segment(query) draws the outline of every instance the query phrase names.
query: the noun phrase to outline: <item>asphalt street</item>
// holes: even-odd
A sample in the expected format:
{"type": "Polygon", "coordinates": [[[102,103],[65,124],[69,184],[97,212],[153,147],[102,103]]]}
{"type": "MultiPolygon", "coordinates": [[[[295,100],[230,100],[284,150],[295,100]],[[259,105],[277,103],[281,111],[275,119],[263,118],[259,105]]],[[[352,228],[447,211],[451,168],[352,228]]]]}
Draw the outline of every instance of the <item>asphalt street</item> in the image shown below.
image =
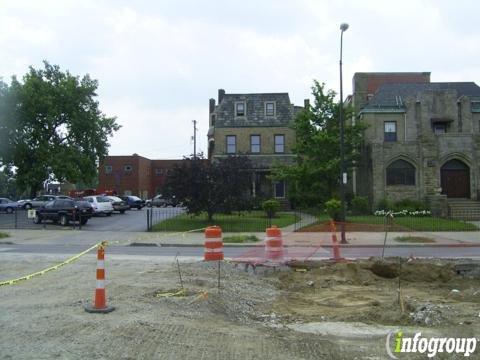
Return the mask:
{"type": "MultiPolygon", "coordinates": [[[[433,257],[440,258],[480,258],[480,247],[461,247],[429,246],[404,246],[400,247],[389,247],[385,249],[385,257],[397,256],[402,257],[408,257],[429,258],[433,257]]],[[[171,257],[177,256],[198,257],[202,257],[204,250],[202,246],[109,246],[106,250],[106,254],[117,255],[150,256],[171,257]]],[[[76,245],[16,244],[9,244],[6,242],[0,244],[0,259],[4,255],[16,253],[27,254],[40,254],[73,255],[86,250],[87,246],[76,245]]],[[[382,247],[352,247],[340,249],[342,257],[353,259],[358,258],[366,258],[382,255],[382,247]]],[[[224,248],[225,257],[233,258],[247,254],[252,251],[252,247],[234,246],[228,246],[224,248]]],[[[331,257],[331,248],[319,248],[312,258],[321,259],[327,259],[331,257]]],[[[260,250],[255,253],[261,253],[260,250]]]]}

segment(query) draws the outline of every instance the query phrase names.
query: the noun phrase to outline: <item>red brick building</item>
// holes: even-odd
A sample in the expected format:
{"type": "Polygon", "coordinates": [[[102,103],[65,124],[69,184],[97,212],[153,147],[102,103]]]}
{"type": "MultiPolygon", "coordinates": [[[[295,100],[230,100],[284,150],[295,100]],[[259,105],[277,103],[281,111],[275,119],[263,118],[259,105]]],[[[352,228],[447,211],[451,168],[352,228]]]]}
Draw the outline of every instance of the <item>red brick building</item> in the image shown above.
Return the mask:
{"type": "Polygon", "coordinates": [[[179,164],[183,161],[179,159],[171,160],[151,160],[136,154],[129,156],[107,156],[101,163],[99,167],[99,189],[111,189],[116,191],[118,195],[135,195],[143,199],[151,198],[157,194],[161,193],[166,181],[166,174],[177,164],[179,164]]]}

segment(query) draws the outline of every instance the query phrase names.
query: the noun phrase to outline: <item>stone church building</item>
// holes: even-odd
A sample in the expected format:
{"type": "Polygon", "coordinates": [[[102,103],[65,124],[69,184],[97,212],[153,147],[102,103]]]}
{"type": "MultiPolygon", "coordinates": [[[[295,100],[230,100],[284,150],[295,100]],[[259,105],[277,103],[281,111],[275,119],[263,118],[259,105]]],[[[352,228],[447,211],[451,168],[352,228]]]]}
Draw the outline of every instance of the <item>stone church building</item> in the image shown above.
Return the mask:
{"type": "Polygon", "coordinates": [[[366,125],[362,165],[353,172],[352,187],[355,194],[368,196],[372,205],[385,198],[395,201],[407,198],[429,202],[434,209],[442,213],[448,211],[450,204],[461,199],[465,202],[480,201],[480,87],[473,82],[430,82],[430,73],[421,72],[417,73],[355,73],[353,80],[353,95],[346,100],[355,108],[357,116],[354,120],[366,125]]]}

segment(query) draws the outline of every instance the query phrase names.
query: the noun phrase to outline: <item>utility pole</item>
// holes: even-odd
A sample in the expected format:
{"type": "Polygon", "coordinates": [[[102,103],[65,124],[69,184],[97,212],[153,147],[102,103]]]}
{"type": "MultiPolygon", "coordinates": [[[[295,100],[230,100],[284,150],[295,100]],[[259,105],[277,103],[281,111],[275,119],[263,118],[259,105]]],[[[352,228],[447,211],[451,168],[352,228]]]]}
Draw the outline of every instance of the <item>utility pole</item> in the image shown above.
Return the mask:
{"type": "Polygon", "coordinates": [[[339,63],[340,71],[340,102],[339,115],[340,129],[340,156],[341,178],[340,176],[341,183],[340,187],[341,207],[341,244],[345,244],[349,242],[346,241],[345,230],[346,213],[345,202],[345,187],[347,183],[347,173],[345,168],[344,147],[344,130],[343,107],[343,86],[342,63],[343,37],[343,33],[348,29],[349,25],[343,22],[340,26],[341,33],[340,42],[340,59],[339,63]]]}
{"type": "Polygon", "coordinates": [[[195,120],[193,120],[194,132],[193,138],[194,144],[194,150],[193,159],[196,160],[196,155],[197,157],[196,150],[196,135],[197,129],[196,125],[197,121],[195,120]]]}

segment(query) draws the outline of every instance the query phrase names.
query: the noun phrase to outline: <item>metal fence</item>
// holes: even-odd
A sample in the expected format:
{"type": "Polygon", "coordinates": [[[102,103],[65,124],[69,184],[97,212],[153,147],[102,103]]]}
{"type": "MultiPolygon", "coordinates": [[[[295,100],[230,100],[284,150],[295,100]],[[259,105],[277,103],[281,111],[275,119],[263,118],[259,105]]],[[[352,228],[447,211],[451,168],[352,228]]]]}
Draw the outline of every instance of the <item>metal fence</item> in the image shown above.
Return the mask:
{"type": "Polygon", "coordinates": [[[280,226],[285,223],[294,223],[290,220],[295,215],[291,214],[282,213],[275,217],[267,217],[263,211],[250,211],[232,212],[227,214],[223,213],[218,213],[214,214],[213,219],[209,220],[206,213],[196,215],[188,214],[185,208],[149,208],[146,212],[147,231],[181,232],[194,230],[216,225],[220,226],[224,232],[264,232],[267,227],[278,224],[280,226]]]}

